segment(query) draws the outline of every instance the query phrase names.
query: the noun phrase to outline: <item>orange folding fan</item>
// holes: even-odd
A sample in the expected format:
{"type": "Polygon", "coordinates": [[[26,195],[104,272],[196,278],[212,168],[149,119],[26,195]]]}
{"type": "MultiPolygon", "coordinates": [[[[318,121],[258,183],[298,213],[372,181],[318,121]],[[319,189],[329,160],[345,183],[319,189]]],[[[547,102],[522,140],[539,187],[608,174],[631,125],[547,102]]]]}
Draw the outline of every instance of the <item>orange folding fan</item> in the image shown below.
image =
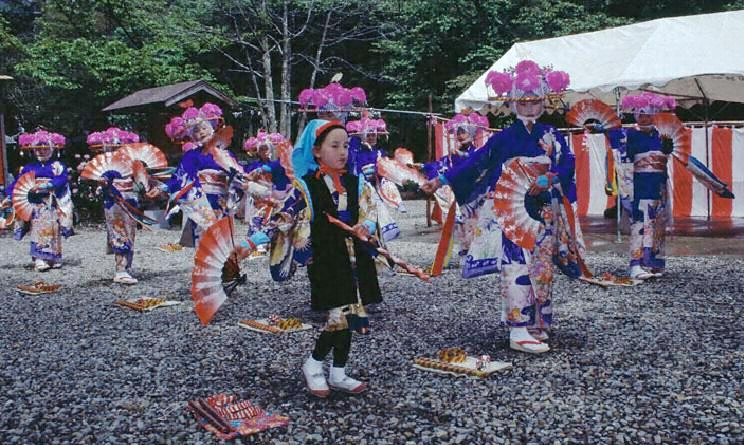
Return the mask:
{"type": "Polygon", "coordinates": [[[17,181],[13,189],[12,202],[13,207],[16,217],[21,220],[27,222],[31,220],[34,207],[28,198],[29,194],[36,185],[36,179],[34,170],[22,175],[17,181]]]}
{"type": "Polygon", "coordinates": [[[194,267],[192,273],[192,298],[195,303],[195,312],[204,326],[211,320],[218,309],[239,284],[245,282],[246,276],[240,273],[240,260],[245,257],[247,252],[236,243],[234,238],[235,232],[233,217],[226,217],[213,224],[201,237],[194,259],[194,267]]]}
{"type": "Polygon", "coordinates": [[[123,177],[129,177],[132,173],[132,160],[125,152],[116,151],[112,152],[100,153],[87,163],[81,175],[82,179],[94,181],[105,181],[103,174],[110,171],[116,171],[123,177]]]}
{"type": "Polygon", "coordinates": [[[529,250],[534,249],[539,231],[541,227],[541,222],[532,218],[525,207],[525,197],[538,176],[547,173],[549,165],[541,163],[524,163],[518,159],[514,159],[505,166],[496,184],[494,192],[494,215],[501,226],[504,234],[507,238],[519,246],[529,250]]]}
{"type": "Polygon", "coordinates": [[[688,165],[692,150],[692,139],[691,132],[679,119],[674,113],[657,113],[653,119],[654,125],[662,137],[669,138],[673,141],[673,150],[672,155],[674,156],[685,165],[688,165]]]}
{"type": "Polygon", "coordinates": [[[124,145],[117,150],[129,156],[134,161],[140,161],[149,169],[162,169],[168,167],[168,162],[164,153],[157,147],[148,143],[134,143],[124,145]]]}
{"type": "Polygon", "coordinates": [[[379,157],[377,161],[377,166],[379,175],[391,181],[397,185],[402,186],[407,182],[413,182],[420,186],[427,180],[420,171],[403,164],[396,160],[385,157],[379,157]]]}
{"type": "Polygon", "coordinates": [[[582,127],[586,124],[588,120],[595,120],[606,129],[611,128],[617,128],[621,126],[621,121],[614,109],[598,99],[585,99],[578,102],[567,112],[565,117],[567,122],[578,127],[582,127]]]}

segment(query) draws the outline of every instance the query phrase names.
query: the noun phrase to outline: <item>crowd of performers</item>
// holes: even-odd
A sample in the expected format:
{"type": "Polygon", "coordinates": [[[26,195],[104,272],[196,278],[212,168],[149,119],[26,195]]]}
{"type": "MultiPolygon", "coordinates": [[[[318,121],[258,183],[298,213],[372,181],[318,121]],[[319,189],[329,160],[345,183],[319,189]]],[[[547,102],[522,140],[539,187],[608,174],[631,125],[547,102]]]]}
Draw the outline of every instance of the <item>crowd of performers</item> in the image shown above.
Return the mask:
{"type": "MultiPolygon", "coordinates": [[[[270,274],[276,281],[290,280],[298,266],[305,266],[310,282],[312,309],[325,312],[325,323],[301,370],[310,393],[325,398],[331,390],[359,393],[368,385],[345,374],[353,333],[367,333],[370,327],[365,307],[382,302],[377,267],[399,265],[425,279],[426,274],[398,259],[386,249],[386,243],[401,234],[389,210],[405,211],[397,187],[414,180],[425,193],[432,194],[460,244],[459,257],[463,278],[500,274],[502,321],[509,329],[509,346],[516,351],[546,353],[553,314],[552,291],[555,271],[573,278],[592,276],[584,261],[584,244],[576,209],[575,158],[560,130],[539,121],[548,106],[554,107],[569,84],[569,75],[525,59],[510,70],[489,73],[486,80],[493,102],[516,117],[513,124],[494,133],[479,147],[477,142],[489,128],[488,119],[475,112],[458,114],[445,125],[457,142],[457,148],[439,160],[416,165],[409,151],[391,155],[379,146],[380,137],[387,134],[386,122],[365,112],[366,96],[362,88],[347,89],[335,81],[324,88],[303,90],[299,98],[302,110],[318,116],[306,124],[294,146],[281,134],[262,131],[244,141],[243,148],[255,161],[241,164],[229,149],[233,131],[224,125],[221,108],[209,103],[189,108],[169,122],[164,132],[184,150],[178,167],[168,170],[163,153],[134,134],[114,128],[90,134],[88,144],[98,155],[80,168],[82,179],[97,181],[103,189],[108,252],[115,256],[114,282],[136,284],[132,271],[136,225],[149,223],[140,210],[142,200],[168,196],[168,217],[179,211],[183,214],[182,246],[197,247],[192,288],[196,314],[207,324],[240,278],[239,265],[228,278],[229,266],[254,253],[268,250],[270,274]],[[242,215],[248,227],[246,236],[236,235],[232,217],[242,215]],[[327,379],[322,364],[332,352],[332,365],[327,379]],[[349,112],[359,113],[359,119],[348,121],[349,112]]],[[[624,97],[622,109],[635,117],[636,125],[624,129],[606,104],[586,101],[566,115],[570,121],[608,135],[621,186],[621,200],[632,218],[629,276],[642,281],[663,272],[668,158],[672,155],[719,195],[733,198],[727,188],[685,151],[683,138],[656,114],[675,109],[673,99],[648,93],[624,97]]],[[[16,214],[15,238],[29,234],[31,257],[37,272],[62,266],[62,237],[72,234],[72,211],[66,166],[51,156],[66,143],[62,135],[41,131],[20,136],[20,148],[33,151],[36,160],[24,166],[17,181],[9,189],[16,214]]]]}

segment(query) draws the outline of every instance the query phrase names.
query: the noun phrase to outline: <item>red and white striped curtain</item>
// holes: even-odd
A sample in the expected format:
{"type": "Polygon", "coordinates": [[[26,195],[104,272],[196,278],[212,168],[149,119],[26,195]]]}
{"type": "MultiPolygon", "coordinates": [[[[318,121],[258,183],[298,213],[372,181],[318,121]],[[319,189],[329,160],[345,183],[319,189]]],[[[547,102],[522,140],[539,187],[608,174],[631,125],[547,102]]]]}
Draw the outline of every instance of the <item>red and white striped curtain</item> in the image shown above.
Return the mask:
{"type": "MultiPolygon", "coordinates": [[[[744,128],[708,128],[708,152],[706,157],[706,133],[704,128],[692,128],[692,155],[709,168],[719,179],[728,184],[730,189],[738,199],[731,200],[720,198],[715,194],[710,192],[691,175],[682,164],[670,158],[668,165],[670,179],[669,188],[670,203],[674,217],[709,217],[708,194],[710,193],[710,217],[718,218],[744,217],[744,128]]],[[[606,174],[606,152],[608,145],[605,135],[597,134],[572,133],[567,139],[576,157],[576,172],[578,207],[580,215],[601,215],[608,206],[614,205],[614,198],[608,198],[604,191],[606,174]]]]}

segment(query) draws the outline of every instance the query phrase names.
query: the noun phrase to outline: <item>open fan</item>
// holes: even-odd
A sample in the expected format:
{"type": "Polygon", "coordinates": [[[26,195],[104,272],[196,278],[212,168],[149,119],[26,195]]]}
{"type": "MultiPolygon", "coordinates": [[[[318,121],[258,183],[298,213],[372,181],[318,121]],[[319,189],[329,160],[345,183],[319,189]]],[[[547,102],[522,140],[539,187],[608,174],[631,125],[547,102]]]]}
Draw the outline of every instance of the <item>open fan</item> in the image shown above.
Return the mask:
{"type": "Polygon", "coordinates": [[[287,140],[276,145],[277,157],[281,165],[284,169],[286,174],[290,181],[294,181],[295,177],[291,159],[292,155],[293,147],[287,140]]]}
{"type": "Polygon", "coordinates": [[[391,181],[397,185],[402,186],[407,182],[413,182],[420,186],[427,181],[422,173],[418,170],[403,164],[397,160],[384,157],[379,157],[377,161],[378,174],[383,177],[391,181]]]}
{"type": "Polygon", "coordinates": [[[242,174],[243,169],[234,157],[229,154],[228,149],[233,137],[233,129],[230,125],[219,129],[206,145],[208,151],[212,156],[217,164],[223,169],[228,172],[234,171],[242,174]]]}
{"type": "Polygon", "coordinates": [[[692,150],[692,140],[691,131],[687,128],[684,125],[674,113],[659,113],[653,116],[654,125],[662,137],[669,138],[673,141],[673,150],[672,154],[685,165],[688,165],[692,150]]]}
{"type": "Polygon", "coordinates": [[[383,200],[392,207],[399,210],[402,203],[402,198],[397,186],[393,182],[386,179],[386,178],[382,178],[377,184],[377,189],[378,193],[383,200]]]}
{"type": "Polygon", "coordinates": [[[508,163],[503,170],[496,184],[494,192],[494,212],[496,219],[501,226],[504,234],[507,238],[519,246],[529,250],[534,249],[541,223],[529,214],[525,201],[530,188],[538,176],[548,172],[549,164],[535,162],[525,163],[518,158],[508,163]]]}
{"type": "Polygon", "coordinates": [[[414,164],[414,160],[413,153],[409,150],[405,148],[399,146],[394,152],[394,159],[404,165],[410,165],[414,164]]]}
{"type": "Polygon", "coordinates": [[[246,281],[246,276],[240,273],[240,261],[247,253],[237,245],[234,238],[235,231],[233,217],[226,217],[213,224],[201,237],[194,259],[194,267],[192,273],[192,298],[195,303],[195,312],[204,326],[209,322],[222,304],[238,285],[246,281]]]}
{"type": "Polygon", "coordinates": [[[567,112],[565,117],[567,122],[578,127],[582,127],[586,124],[588,120],[596,120],[600,125],[606,129],[613,128],[617,128],[621,126],[621,121],[615,110],[600,100],[594,99],[585,99],[578,102],[567,112]]]}
{"type": "Polygon", "coordinates": [[[94,181],[105,181],[103,174],[110,171],[118,172],[122,178],[126,178],[132,174],[132,159],[126,154],[120,151],[101,153],[97,155],[90,161],[86,165],[80,176],[82,179],[94,181]]]}
{"type": "Polygon", "coordinates": [[[158,148],[153,145],[146,143],[134,143],[124,145],[117,150],[126,154],[134,161],[141,161],[149,169],[162,169],[168,167],[167,159],[164,153],[158,148]]]}
{"type": "Polygon", "coordinates": [[[33,204],[29,200],[29,194],[36,185],[36,181],[35,172],[30,171],[20,176],[13,189],[12,202],[13,208],[17,218],[28,223],[31,219],[34,208],[33,204]]]}

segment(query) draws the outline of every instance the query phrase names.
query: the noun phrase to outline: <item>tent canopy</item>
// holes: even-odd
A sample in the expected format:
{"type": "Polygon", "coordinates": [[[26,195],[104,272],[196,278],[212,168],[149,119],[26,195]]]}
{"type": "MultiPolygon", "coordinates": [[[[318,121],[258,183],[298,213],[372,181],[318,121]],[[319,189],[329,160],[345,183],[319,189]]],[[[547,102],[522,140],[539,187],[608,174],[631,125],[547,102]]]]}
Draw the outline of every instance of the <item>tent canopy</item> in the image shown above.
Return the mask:
{"type": "Polygon", "coordinates": [[[728,12],[660,19],[592,32],[515,44],[465,91],[454,101],[457,112],[468,107],[484,111],[489,105],[485,79],[488,71],[502,71],[525,59],[531,59],[542,65],[552,65],[554,69],[566,71],[572,80],[564,100],[570,103],[586,98],[597,98],[609,104],[616,103],[615,87],[624,93],[647,89],[691,98],[678,97],[678,105],[688,108],[704,99],[744,102],[744,59],[741,55],[741,45],[744,40],[744,11],[728,12]]]}

